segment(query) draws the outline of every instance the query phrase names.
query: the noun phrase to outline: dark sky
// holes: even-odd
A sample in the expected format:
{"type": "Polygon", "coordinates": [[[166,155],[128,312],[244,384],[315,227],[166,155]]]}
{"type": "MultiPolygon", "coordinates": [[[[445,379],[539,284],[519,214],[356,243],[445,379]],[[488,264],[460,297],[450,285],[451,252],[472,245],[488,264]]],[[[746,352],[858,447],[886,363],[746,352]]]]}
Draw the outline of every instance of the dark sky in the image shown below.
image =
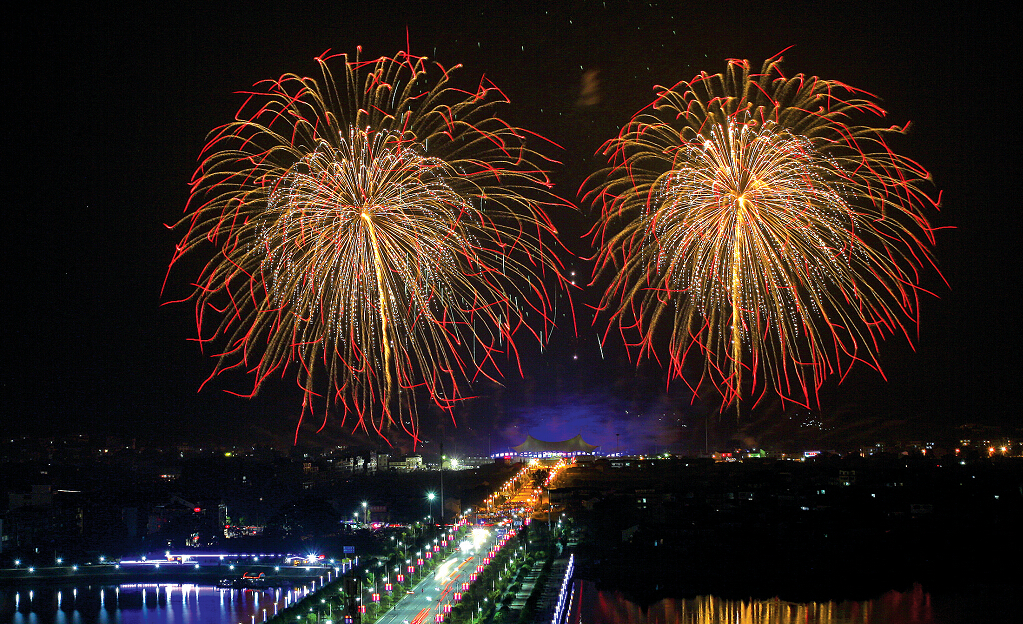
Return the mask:
{"type": "MultiPolygon", "coordinates": [[[[223,389],[244,390],[248,380],[226,380],[195,394],[211,365],[188,340],[195,332],[190,305],[161,306],[160,288],[177,236],[162,226],[181,216],[196,158],[209,129],[229,120],[242,100],[235,92],[286,72],[315,74],[313,57],[328,49],[351,53],[361,44],[364,58],[393,54],[407,46],[448,66],[462,63],[461,80],[472,88],[484,73],[512,99],[503,116],[562,144],[565,166],[554,173],[558,192],[572,199],[583,177],[599,163],[591,154],[650,98],[653,86],[722,70],[727,57],[761,60],[788,47],[784,69],[843,81],[881,96],[894,125],[913,121],[912,132],[894,143],[931,170],[945,202],[933,223],[957,228],[939,233],[937,257],[951,290],[931,274],[923,282],[941,296],[923,301],[916,351],[896,337],[882,345],[887,382],[871,370],[859,369],[843,384],[824,388],[821,413],[840,432],[908,421],[941,429],[966,422],[1013,424],[1019,315],[1012,301],[1019,298],[1016,130],[1019,81],[1007,48],[1008,20],[974,14],[965,2],[957,11],[862,7],[864,2],[771,8],[761,3],[518,2],[461,3],[407,2],[396,3],[209,3],[197,12],[181,12],[176,3],[144,3],[123,12],[39,6],[9,21],[13,53],[6,62],[8,152],[4,209],[6,332],[2,383],[4,431],[44,435],[86,429],[130,435],[255,436],[288,441],[299,410],[293,383],[271,384],[252,402],[226,395],[223,389]],[[600,70],[600,104],[583,110],[576,106],[585,71],[600,70]]],[[[644,450],[682,444],[715,402],[691,399],[680,382],[664,393],[663,371],[624,363],[613,345],[602,360],[585,304],[594,302],[592,289],[576,293],[580,338],[565,329],[558,347],[541,358],[527,354],[526,380],[509,379],[505,389],[478,388],[484,398],[466,407],[457,428],[442,427],[450,445],[497,450],[531,432],[538,437],[570,437],[580,432],[594,443],[644,450]]],[[[583,254],[590,212],[552,214],[569,246],[583,254]]],[[[171,276],[175,296],[184,294],[184,276],[171,276]]],[[[590,270],[584,261],[576,261],[581,277],[590,270]]]]}

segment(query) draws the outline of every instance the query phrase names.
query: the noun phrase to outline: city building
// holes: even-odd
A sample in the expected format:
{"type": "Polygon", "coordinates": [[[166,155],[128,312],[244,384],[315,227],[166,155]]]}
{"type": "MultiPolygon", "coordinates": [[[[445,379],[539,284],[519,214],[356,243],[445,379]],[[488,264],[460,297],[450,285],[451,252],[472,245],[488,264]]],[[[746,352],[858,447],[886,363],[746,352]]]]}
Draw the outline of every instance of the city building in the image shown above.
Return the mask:
{"type": "Polygon", "coordinates": [[[526,457],[546,457],[588,455],[593,454],[600,446],[586,443],[580,434],[570,439],[559,441],[547,441],[539,440],[529,435],[523,443],[513,447],[514,454],[526,457]]]}

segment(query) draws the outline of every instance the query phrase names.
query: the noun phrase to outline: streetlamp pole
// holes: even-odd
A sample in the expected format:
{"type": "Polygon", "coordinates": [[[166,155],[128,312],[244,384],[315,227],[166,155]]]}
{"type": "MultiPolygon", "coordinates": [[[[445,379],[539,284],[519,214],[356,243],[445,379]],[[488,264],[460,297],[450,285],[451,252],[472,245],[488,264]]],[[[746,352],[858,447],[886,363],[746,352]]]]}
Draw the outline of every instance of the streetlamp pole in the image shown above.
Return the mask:
{"type": "Polygon", "coordinates": [[[551,525],[552,505],[550,491],[550,487],[547,487],[548,509],[548,529],[549,535],[551,530],[551,525]]]}
{"type": "Polygon", "coordinates": [[[444,504],[444,463],[445,459],[443,442],[440,442],[441,463],[440,468],[440,518],[440,522],[443,526],[445,513],[444,504]]]}

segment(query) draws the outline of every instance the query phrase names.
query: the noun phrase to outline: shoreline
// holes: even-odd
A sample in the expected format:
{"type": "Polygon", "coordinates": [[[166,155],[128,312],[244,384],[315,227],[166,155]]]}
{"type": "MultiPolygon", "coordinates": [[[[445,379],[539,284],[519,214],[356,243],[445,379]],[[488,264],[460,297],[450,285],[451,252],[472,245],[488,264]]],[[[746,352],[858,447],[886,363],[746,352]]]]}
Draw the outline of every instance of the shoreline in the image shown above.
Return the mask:
{"type": "Polygon", "coordinates": [[[247,566],[243,569],[230,570],[227,566],[220,568],[203,567],[199,569],[176,567],[118,569],[111,565],[106,570],[97,566],[75,570],[71,568],[51,568],[37,569],[31,572],[26,569],[0,569],[0,586],[7,587],[32,584],[41,585],[50,585],[80,583],[117,584],[140,582],[214,585],[223,578],[239,578],[245,571],[258,571],[266,574],[267,582],[265,588],[300,585],[326,576],[327,569],[321,568],[291,568],[274,571],[272,566],[247,566]]]}

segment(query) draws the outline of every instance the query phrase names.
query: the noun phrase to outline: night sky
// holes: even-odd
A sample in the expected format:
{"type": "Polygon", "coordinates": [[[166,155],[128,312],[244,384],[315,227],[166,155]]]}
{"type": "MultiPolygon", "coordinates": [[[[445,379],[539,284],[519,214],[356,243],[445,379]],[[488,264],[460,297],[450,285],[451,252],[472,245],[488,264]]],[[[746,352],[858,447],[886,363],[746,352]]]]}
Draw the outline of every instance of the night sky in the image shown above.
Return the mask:
{"type": "MultiPolygon", "coordinates": [[[[36,6],[9,20],[11,51],[6,64],[7,154],[4,232],[5,359],[2,380],[4,432],[45,435],[89,431],[127,436],[289,442],[301,403],[292,381],[268,384],[254,401],[223,393],[249,389],[249,379],[223,377],[196,393],[213,365],[195,346],[192,305],[160,305],[187,293],[187,274],[172,272],[167,294],[159,293],[177,235],[163,226],[181,217],[197,156],[210,129],[230,120],[243,99],[236,92],[286,72],[318,75],[313,58],[328,49],[374,58],[407,48],[449,66],[463,64],[456,81],[472,89],[484,74],[511,98],[501,115],[566,147],[553,174],[559,194],[575,201],[580,182],[601,163],[593,152],[653,96],[653,87],[723,70],[725,58],[749,58],[754,65],[786,48],[784,70],[843,81],[880,96],[893,125],[913,121],[911,132],[891,143],[929,169],[943,194],[943,207],[931,223],[955,228],[940,231],[936,255],[950,289],[933,273],[922,281],[940,297],[923,299],[915,351],[897,336],[880,350],[887,379],[864,367],[821,392],[821,411],[794,417],[828,423],[832,438],[894,431],[912,438],[970,422],[1006,425],[1018,422],[1014,402],[1019,293],[1016,106],[1020,95],[1016,58],[1007,54],[1008,20],[972,13],[968,3],[949,13],[934,2],[928,12],[823,3],[779,9],[757,3],[530,2],[449,4],[411,1],[396,3],[208,3],[196,12],[182,12],[176,3],[143,3],[121,12],[36,6]],[[596,104],[580,106],[584,76],[600,76],[596,104]]],[[[719,403],[710,395],[693,400],[681,381],[665,390],[664,373],[654,365],[629,363],[614,344],[600,352],[588,305],[597,301],[586,260],[576,260],[578,339],[567,322],[555,333],[556,346],[542,356],[524,346],[525,379],[508,366],[506,387],[475,386],[455,426],[421,410],[427,437],[461,451],[501,450],[531,434],[544,439],[569,438],[579,433],[605,450],[692,450],[694,434],[719,403]]],[[[594,216],[586,207],[552,214],[565,243],[582,256],[591,253],[584,235],[594,216]]],[[[785,416],[769,405],[739,424],[738,436],[767,441],[785,416]]],[[[307,440],[341,439],[340,427],[331,426],[327,436],[307,440]]]]}

